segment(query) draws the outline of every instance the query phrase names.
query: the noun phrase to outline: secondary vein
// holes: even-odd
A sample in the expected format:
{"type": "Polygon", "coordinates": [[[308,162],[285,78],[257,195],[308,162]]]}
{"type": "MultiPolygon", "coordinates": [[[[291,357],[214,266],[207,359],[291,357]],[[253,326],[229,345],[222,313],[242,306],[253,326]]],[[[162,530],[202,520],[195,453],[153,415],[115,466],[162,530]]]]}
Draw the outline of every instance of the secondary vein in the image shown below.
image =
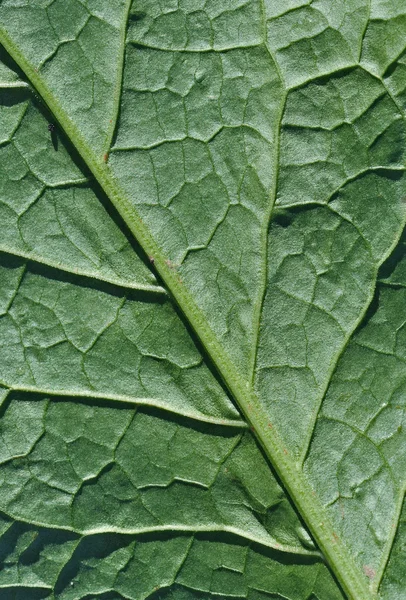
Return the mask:
{"type": "Polygon", "coordinates": [[[117,66],[117,76],[115,89],[114,93],[113,114],[109,124],[104,148],[104,152],[108,152],[112,144],[119,116],[123,85],[124,69],[124,62],[126,43],[126,38],[129,14],[132,3],[132,0],[126,0],[126,4],[124,12],[124,16],[120,33],[120,39],[119,60],[117,66]]]}

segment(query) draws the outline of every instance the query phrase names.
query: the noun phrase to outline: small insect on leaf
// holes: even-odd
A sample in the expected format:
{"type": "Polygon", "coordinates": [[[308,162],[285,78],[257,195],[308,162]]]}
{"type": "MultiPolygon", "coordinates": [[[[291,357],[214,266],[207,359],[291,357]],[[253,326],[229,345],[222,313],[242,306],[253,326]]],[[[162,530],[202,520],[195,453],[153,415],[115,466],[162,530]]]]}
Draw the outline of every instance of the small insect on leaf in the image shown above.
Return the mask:
{"type": "Polygon", "coordinates": [[[54,123],[49,123],[48,126],[48,131],[50,132],[51,136],[52,145],[53,145],[55,151],[59,150],[58,149],[58,138],[56,126],[54,123]]]}
{"type": "Polygon", "coordinates": [[[153,265],[155,261],[154,257],[150,256],[149,258],[149,262],[153,265]]]}
{"type": "Polygon", "coordinates": [[[109,154],[107,153],[106,152],[103,156],[103,160],[106,164],[108,162],[109,154]]]}

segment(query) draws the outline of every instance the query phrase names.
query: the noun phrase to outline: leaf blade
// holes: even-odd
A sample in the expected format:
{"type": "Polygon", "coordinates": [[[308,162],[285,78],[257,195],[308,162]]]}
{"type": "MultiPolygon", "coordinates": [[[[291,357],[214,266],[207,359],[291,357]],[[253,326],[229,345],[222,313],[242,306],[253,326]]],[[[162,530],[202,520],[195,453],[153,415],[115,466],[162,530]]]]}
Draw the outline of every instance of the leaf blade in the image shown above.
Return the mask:
{"type": "MultiPolygon", "coordinates": [[[[81,154],[87,158],[88,164],[103,185],[113,201],[127,220],[145,248],[153,257],[158,271],[176,298],[179,304],[201,338],[206,349],[216,364],[242,408],[247,419],[255,426],[259,437],[267,448],[268,454],[272,455],[284,483],[300,506],[303,513],[308,515],[312,522],[311,528],[322,549],[334,563],[334,558],[343,550],[344,554],[339,558],[340,566],[336,566],[337,572],[342,571],[340,577],[347,577],[345,565],[349,566],[350,562],[340,541],[338,553],[331,539],[333,531],[332,527],[327,527],[328,533],[323,532],[323,527],[319,527],[316,522],[316,514],[321,508],[318,504],[303,497],[308,493],[310,499],[311,489],[301,475],[297,476],[298,471],[293,457],[284,458],[283,451],[286,442],[283,418],[277,423],[278,429],[284,433],[284,443],[278,435],[266,430],[269,422],[269,417],[261,404],[250,392],[247,395],[244,378],[240,375],[243,362],[235,353],[232,361],[224,354],[224,350],[227,345],[224,341],[218,338],[217,326],[213,331],[208,324],[207,310],[202,312],[197,306],[196,299],[196,290],[191,289],[190,280],[185,279],[186,286],[181,279],[183,272],[180,277],[171,263],[171,254],[162,253],[162,247],[166,244],[162,234],[162,226],[157,236],[161,238],[159,247],[150,232],[141,219],[145,218],[145,214],[140,215],[126,198],[123,189],[117,187],[116,182],[112,183],[111,170],[115,168],[115,159],[114,152],[108,167],[100,163],[100,158],[96,158],[83,139],[74,130],[74,125],[66,119],[49,90],[36,75],[32,73],[36,82],[42,90],[43,96],[51,101],[56,114],[60,115],[68,133],[76,138],[81,154]]],[[[366,20],[361,19],[356,22],[357,26],[355,38],[349,30],[340,31],[341,40],[335,57],[327,53],[314,73],[310,67],[303,69],[303,73],[299,73],[296,68],[292,68],[297,52],[297,48],[302,47],[305,36],[301,31],[298,41],[293,39],[287,52],[283,46],[275,49],[282,66],[292,84],[306,84],[310,74],[311,78],[322,75],[330,76],[337,68],[343,69],[353,68],[359,48],[359,43],[363,38],[370,39],[366,20]],[[357,53],[348,53],[348,47],[342,44],[342,40],[346,40],[346,36],[354,42],[356,38],[357,53]]],[[[402,208],[401,193],[398,195],[396,208],[398,212],[395,218],[390,240],[385,239],[385,233],[380,238],[379,219],[375,219],[375,224],[365,223],[360,216],[354,209],[352,199],[348,200],[345,195],[351,184],[348,184],[348,173],[344,178],[344,191],[333,189],[339,195],[332,199],[331,205],[343,219],[349,222],[361,231],[360,236],[368,242],[372,239],[378,250],[373,247],[375,275],[370,277],[369,290],[362,303],[362,310],[365,311],[372,298],[372,283],[376,276],[377,270],[380,264],[386,257],[399,239],[403,221],[400,208],[402,208]],[[386,250],[382,250],[382,244],[386,246],[386,250]]],[[[367,170],[374,170],[374,165],[368,162],[371,157],[376,161],[376,169],[380,169],[383,162],[386,169],[402,170],[399,152],[388,151],[390,141],[394,139],[399,148],[399,138],[397,138],[399,128],[396,122],[389,125],[387,131],[383,129],[372,140],[368,137],[369,132],[364,120],[364,126],[361,122],[358,132],[369,150],[368,144],[372,147],[367,162],[367,170]]],[[[310,31],[310,38],[314,38],[315,48],[323,47],[326,39],[334,38],[331,27],[334,19],[341,18],[339,14],[330,13],[324,6],[324,16],[328,18],[328,25],[321,19],[321,30],[310,31]]],[[[334,369],[335,362],[348,343],[353,330],[362,318],[362,311],[357,319],[353,320],[346,337],[334,344],[331,353],[333,359],[326,371],[324,378],[324,389],[327,389],[329,379],[334,369]]],[[[352,594],[356,597],[357,593],[370,597],[366,586],[361,579],[357,581],[356,567],[348,577],[348,581],[344,585],[348,591],[348,585],[353,586],[352,594]]],[[[328,133],[319,131],[317,134],[309,133],[310,146],[318,152],[323,157],[326,153],[325,139],[328,133]]],[[[230,32],[239,20],[243,12],[237,10],[230,18],[230,32]]],[[[287,166],[294,156],[288,141],[286,157],[281,151],[281,161],[286,160],[287,166]]],[[[175,18],[172,14],[171,19],[175,19],[169,29],[170,34],[178,32],[178,28],[173,25],[183,16],[177,13],[175,18]]],[[[285,23],[291,17],[287,14],[278,16],[274,20],[272,15],[270,20],[277,22],[279,27],[281,22],[285,23]]],[[[179,38],[176,42],[179,46],[174,51],[182,51],[184,42],[179,38]]],[[[355,184],[358,184],[359,171],[354,174],[355,184]]],[[[312,425],[309,425],[307,436],[309,440],[312,429],[312,425]]],[[[175,42],[171,39],[167,46],[172,48],[175,42]]],[[[387,110],[384,97],[383,104],[383,113],[387,110]]],[[[312,347],[317,348],[317,340],[313,340],[312,347]]],[[[302,454],[306,452],[306,442],[302,450],[302,454]]],[[[304,180],[309,181],[309,170],[304,180]]],[[[245,348],[242,353],[245,357],[248,353],[245,348]]],[[[219,49],[225,50],[225,46],[220,44],[219,49]]],[[[246,34],[249,38],[254,29],[246,34]]],[[[277,41],[279,33],[277,32],[274,37],[277,41]]],[[[137,16],[135,24],[141,20],[137,16]]],[[[309,33],[306,29],[307,23],[304,30],[305,34],[309,33]]],[[[219,155],[226,151],[222,148],[219,155]]],[[[303,436],[299,434],[301,444],[303,436]]],[[[315,322],[310,329],[315,329],[315,322]]],[[[361,11],[365,18],[367,13],[361,11]]],[[[305,138],[301,134],[300,141],[305,138]]],[[[398,186],[401,192],[402,184],[398,186]]],[[[287,210],[292,210],[290,204],[287,210]]],[[[124,148],[116,149],[121,152],[124,148]]],[[[323,387],[319,381],[318,386],[323,387]]],[[[252,7],[257,6],[252,2],[252,7]]],[[[126,149],[131,151],[131,146],[126,149]]],[[[313,424],[316,416],[313,416],[313,424]]],[[[254,321],[260,320],[256,317],[254,321]]],[[[367,577],[371,576],[366,572],[367,577]]],[[[304,15],[307,9],[303,11],[304,15]]]]}

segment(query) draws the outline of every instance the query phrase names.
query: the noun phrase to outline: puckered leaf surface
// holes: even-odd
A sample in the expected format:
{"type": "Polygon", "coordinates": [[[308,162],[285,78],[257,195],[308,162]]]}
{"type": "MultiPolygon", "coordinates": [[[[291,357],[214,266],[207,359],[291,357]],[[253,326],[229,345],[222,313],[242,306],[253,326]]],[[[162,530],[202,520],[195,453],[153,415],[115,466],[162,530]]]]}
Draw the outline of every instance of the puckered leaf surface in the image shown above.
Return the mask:
{"type": "Polygon", "coordinates": [[[4,598],[87,600],[223,598],[310,600],[404,600],[406,587],[404,506],[406,443],[403,421],[406,404],[406,263],[403,231],[406,217],[405,140],[406,73],[405,52],[406,5],[404,1],[188,0],[1,0],[0,39],[4,46],[0,71],[0,438],[0,585],[4,598]]]}

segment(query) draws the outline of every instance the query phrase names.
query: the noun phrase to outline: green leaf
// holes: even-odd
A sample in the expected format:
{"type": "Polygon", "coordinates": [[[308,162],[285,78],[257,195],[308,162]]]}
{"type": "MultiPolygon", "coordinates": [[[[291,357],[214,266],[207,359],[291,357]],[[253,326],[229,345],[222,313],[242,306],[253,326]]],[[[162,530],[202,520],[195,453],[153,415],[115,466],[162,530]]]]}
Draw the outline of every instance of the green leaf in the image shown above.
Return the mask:
{"type": "Polygon", "coordinates": [[[245,597],[254,600],[285,598],[292,600],[402,600],[405,596],[404,529],[406,286],[404,226],[406,218],[404,29],[406,6],[401,0],[299,3],[295,0],[206,1],[4,0],[0,4],[0,36],[5,49],[0,75],[0,212],[3,226],[0,244],[0,431],[3,443],[0,460],[0,583],[6,598],[108,599],[245,597]]]}

